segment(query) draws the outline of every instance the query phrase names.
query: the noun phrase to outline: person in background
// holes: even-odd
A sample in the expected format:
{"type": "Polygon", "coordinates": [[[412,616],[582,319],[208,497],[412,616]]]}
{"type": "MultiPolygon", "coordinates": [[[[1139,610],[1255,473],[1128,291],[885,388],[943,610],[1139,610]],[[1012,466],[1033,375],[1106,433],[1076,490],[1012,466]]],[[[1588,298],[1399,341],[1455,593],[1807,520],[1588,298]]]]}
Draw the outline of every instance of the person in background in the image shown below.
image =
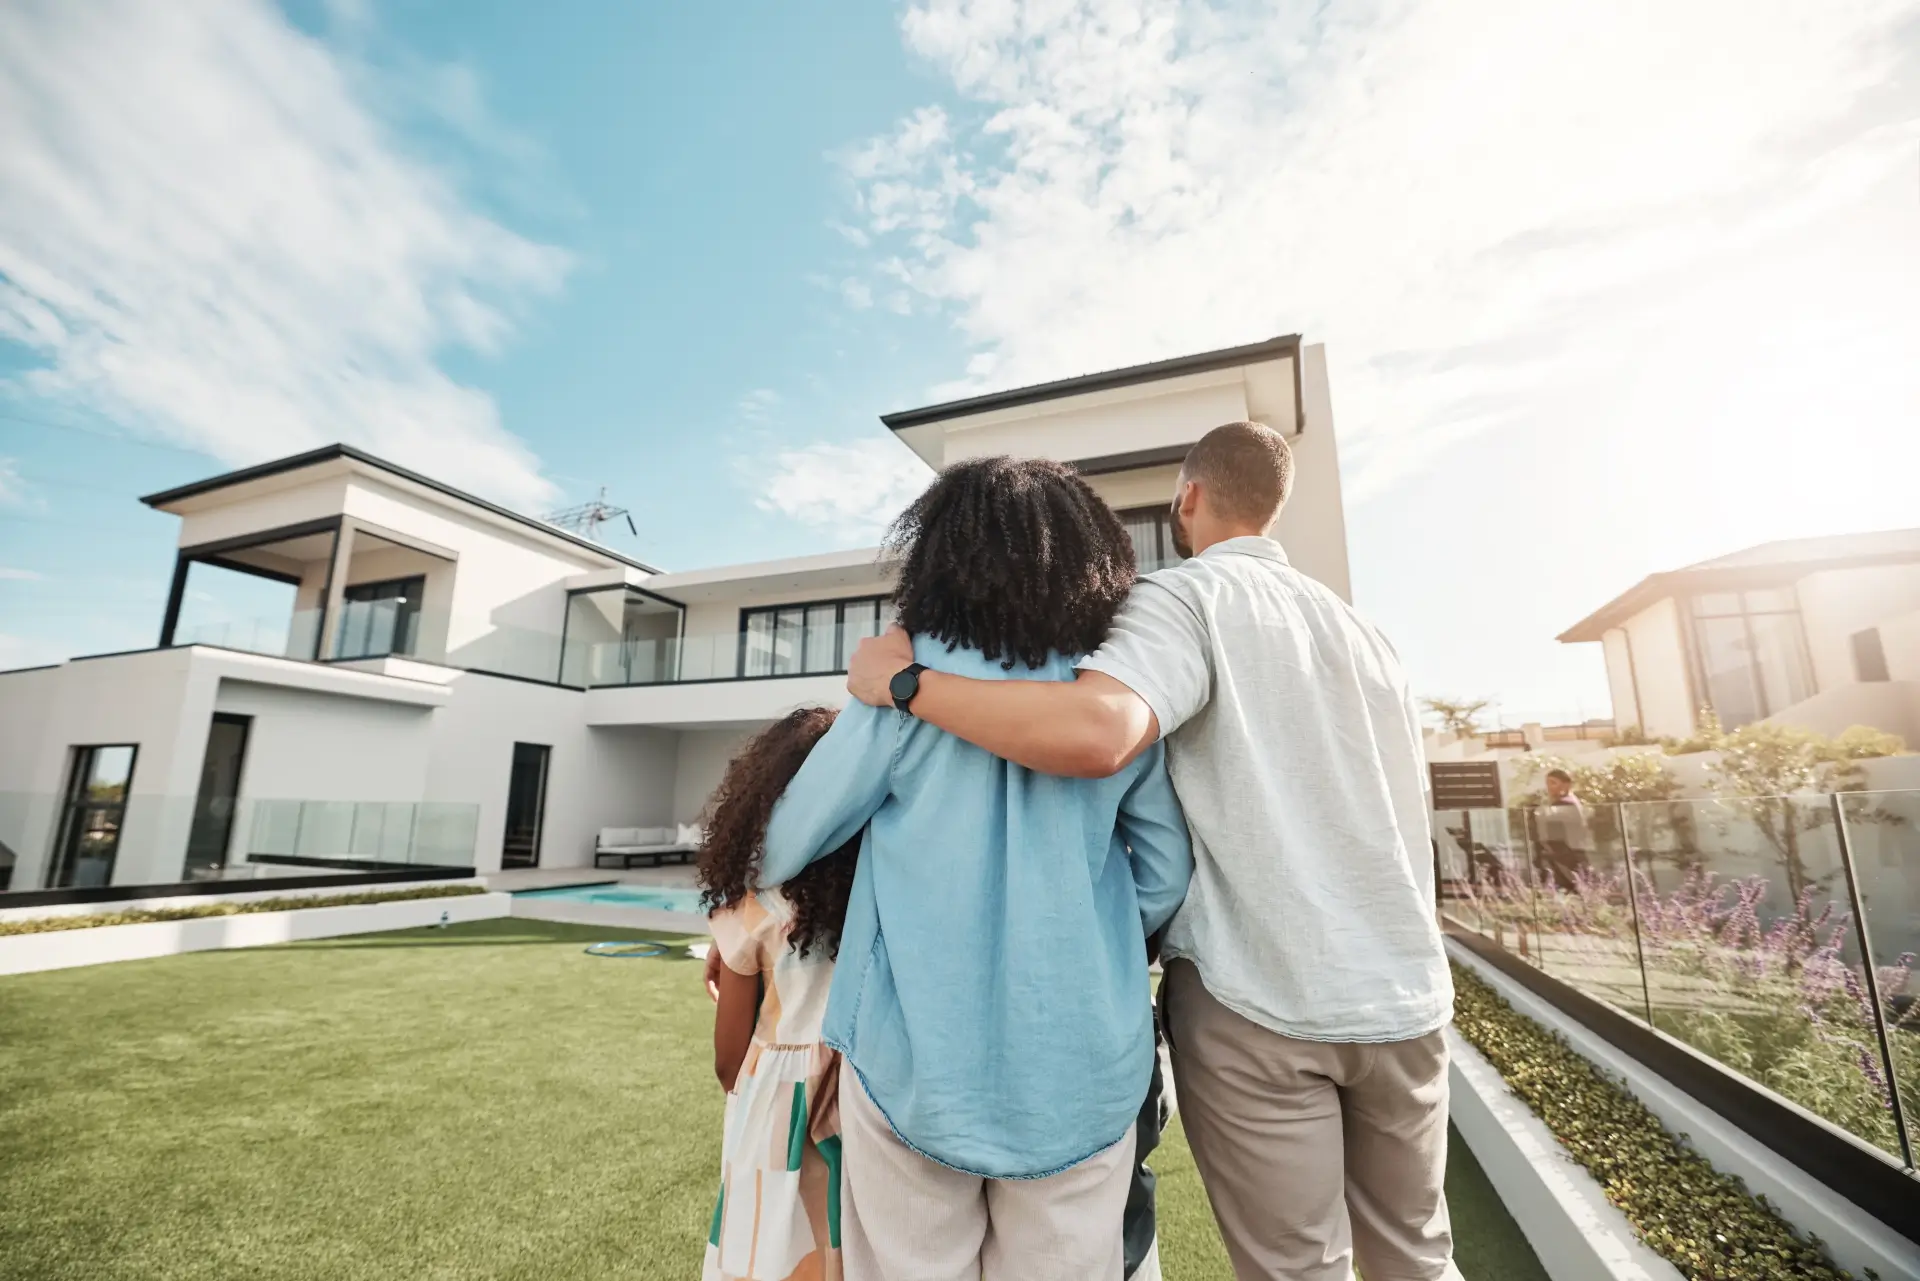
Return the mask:
{"type": "Polygon", "coordinates": [[[730,763],[712,800],[699,856],[698,877],[714,940],[707,977],[717,1003],[714,1038],[716,1075],[727,1094],[720,1183],[705,1256],[703,1281],[803,1277],[839,1281],[844,1217],[838,1112],[839,1056],[822,1041],[821,1028],[858,856],[858,838],[852,838],[777,889],[763,888],[761,858],[768,822],[778,797],[837,716],[831,709],[816,707],[793,711],[752,739],[730,763]]]}
{"type": "MultiPolygon", "coordinates": [[[[912,690],[898,687],[891,707],[849,706],[808,759],[772,813],[762,876],[779,882],[866,829],[823,1034],[846,1057],[840,1099],[849,1223],[843,1239],[849,1281],[1078,1281],[1122,1275],[1124,1210],[1137,1161],[1136,1127],[1156,1062],[1146,946],[1184,898],[1192,866],[1188,834],[1156,745],[1098,781],[1036,774],[903,714],[912,690]]],[[[919,634],[902,685],[936,672],[965,675],[984,687],[1072,684],[1075,659],[1100,645],[1136,577],[1132,545],[1117,517],[1077,473],[1055,462],[987,457],[948,467],[892,527],[887,544],[901,564],[894,598],[900,619],[919,634]]]]}
{"type": "Polygon", "coordinates": [[[1590,867],[1591,838],[1584,805],[1574,791],[1572,777],[1565,769],[1553,768],[1544,776],[1548,803],[1538,814],[1542,868],[1560,891],[1571,892],[1578,888],[1579,876],[1590,867]]]}
{"type": "MultiPolygon", "coordinates": [[[[1457,1277],[1443,1186],[1447,1143],[1447,1060],[1443,1030],[1451,1015],[1453,987],[1435,916],[1430,822],[1418,711],[1392,646],[1335,593],[1294,570],[1271,532],[1293,482],[1287,442],[1264,425],[1240,421],[1212,430],[1189,451],[1176,483],[1172,522],[1178,551],[1192,559],[1144,578],[1074,681],[982,681],[948,668],[901,679],[925,645],[898,628],[862,643],[849,666],[848,690],[865,704],[902,706],[913,716],[1035,772],[1099,779],[1162,745],[1194,839],[1194,884],[1166,934],[1161,1024],[1171,1052],[1179,1111],[1238,1277],[1349,1281],[1355,1262],[1371,1281],[1457,1277]]],[[[946,857],[935,843],[918,856],[934,864],[946,857]]]]}

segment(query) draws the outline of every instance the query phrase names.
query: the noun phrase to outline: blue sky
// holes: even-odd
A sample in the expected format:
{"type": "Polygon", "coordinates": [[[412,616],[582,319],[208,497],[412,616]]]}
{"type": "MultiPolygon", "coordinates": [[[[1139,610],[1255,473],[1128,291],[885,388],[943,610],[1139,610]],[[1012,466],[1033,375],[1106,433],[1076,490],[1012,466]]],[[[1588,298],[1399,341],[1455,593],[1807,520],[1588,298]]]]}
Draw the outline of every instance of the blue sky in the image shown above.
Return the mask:
{"type": "Polygon", "coordinates": [[[1357,599],[1402,645],[1422,689],[1497,697],[1509,717],[1605,713],[1599,657],[1551,636],[1644,574],[1770,538],[1920,523],[1911,478],[1920,460],[1920,0],[1700,0],[1576,15],[1514,0],[1276,5],[928,0],[906,5],[474,5],[411,0],[151,6],[132,0],[23,0],[0,11],[0,667],[153,643],[175,531],[138,493],[341,438],[536,513],[610,491],[641,527],[614,545],[674,568],[862,544],[914,488],[917,467],[875,415],[939,398],[1300,331],[1329,348],[1357,599]]]}

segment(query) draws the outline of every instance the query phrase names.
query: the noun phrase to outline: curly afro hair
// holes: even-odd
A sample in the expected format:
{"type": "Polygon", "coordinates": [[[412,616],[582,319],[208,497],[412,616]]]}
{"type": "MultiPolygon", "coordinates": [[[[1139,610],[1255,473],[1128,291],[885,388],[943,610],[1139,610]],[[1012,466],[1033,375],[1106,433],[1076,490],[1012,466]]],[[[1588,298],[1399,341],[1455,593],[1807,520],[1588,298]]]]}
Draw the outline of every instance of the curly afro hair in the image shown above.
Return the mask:
{"type": "MultiPolygon", "coordinates": [[[[813,707],[792,711],[750,740],[732,760],[708,805],[696,871],[704,908],[709,914],[744,900],[758,888],[764,841],[772,809],[816,742],[829,730],[838,713],[826,707],[813,707]]],[[[859,834],[781,887],[796,916],[788,942],[801,957],[818,948],[835,958],[855,873],[860,838],[859,834]]]]}
{"type": "Polygon", "coordinates": [[[1103,642],[1137,575],[1133,545],[1118,517],[1073,468],[1051,461],[990,457],[949,466],[887,530],[886,549],[900,564],[895,603],[899,623],[912,633],[930,635],[952,647],[969,646],[1006,667],[1042,665],[1051,654],[1076,655],[1093,651],[1103,642]]]}

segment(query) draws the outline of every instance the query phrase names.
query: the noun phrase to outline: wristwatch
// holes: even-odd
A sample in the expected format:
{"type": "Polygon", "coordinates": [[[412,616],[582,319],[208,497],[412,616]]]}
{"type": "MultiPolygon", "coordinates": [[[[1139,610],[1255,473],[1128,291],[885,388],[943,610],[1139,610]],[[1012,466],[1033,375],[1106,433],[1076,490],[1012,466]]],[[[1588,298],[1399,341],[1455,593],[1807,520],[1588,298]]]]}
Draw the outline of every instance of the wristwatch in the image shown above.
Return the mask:
{"type": "Polygon", "coordinates": [[[926,669],[925,665],[916,662],[896,673],[889,681],[889,691],[894,705],[897,710],[911,714],[910,704],[919,692],[919,675],[926,669]]]}

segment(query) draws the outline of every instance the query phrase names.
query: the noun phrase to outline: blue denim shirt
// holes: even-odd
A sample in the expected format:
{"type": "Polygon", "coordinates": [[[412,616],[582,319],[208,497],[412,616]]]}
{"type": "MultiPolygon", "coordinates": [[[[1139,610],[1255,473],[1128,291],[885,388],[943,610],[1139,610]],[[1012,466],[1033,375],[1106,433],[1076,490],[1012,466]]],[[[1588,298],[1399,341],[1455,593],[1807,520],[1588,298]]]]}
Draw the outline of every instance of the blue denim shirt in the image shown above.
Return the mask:
{"type": "MultiPolygon", "coordinates": [[[[1188,834],[1158,743],[1112,779],[1082,780],[1034,774],[898,711],[853,703],[815,747],[771,815],[761,878],[769,885],[783,882],[866,827],[824,1026],[824,1039],[842,1052],[901,1139],[949,1167],[992,1178],[1039,1178],[1086,1159],[1127,1135],[1145,1096],[1154,1055],[1145,937],[1165,924],[1183,899],[1193,866],[1188,834]]],[[[1070,680],[1074,660],[1059,656],[1038,669],[1013,668],[920,637],[915,659],[934,669],[982,679],[1070,680]]]]}

